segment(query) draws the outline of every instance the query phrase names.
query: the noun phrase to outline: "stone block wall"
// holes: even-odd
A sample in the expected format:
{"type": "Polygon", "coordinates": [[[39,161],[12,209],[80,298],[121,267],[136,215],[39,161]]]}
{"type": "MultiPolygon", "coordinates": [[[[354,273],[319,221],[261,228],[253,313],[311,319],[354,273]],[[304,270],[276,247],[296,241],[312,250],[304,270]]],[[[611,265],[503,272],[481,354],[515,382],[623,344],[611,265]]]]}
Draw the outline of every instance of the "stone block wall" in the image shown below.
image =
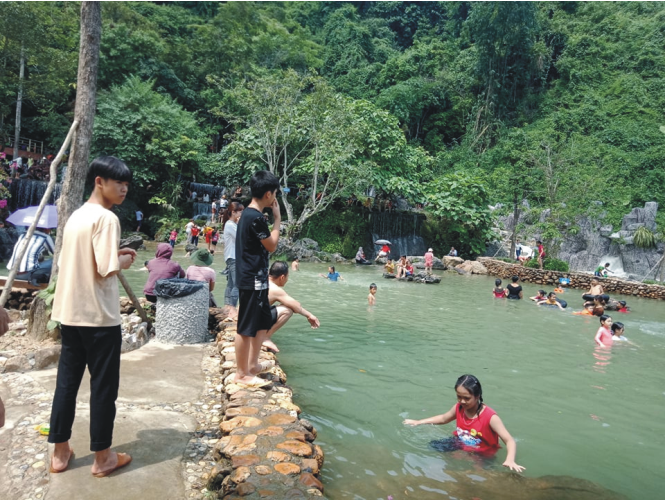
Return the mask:
{"type": "MultiPolygon", "coordinates": [[[[570,278],[569,288],[576,288],[586,290],[590,288],[590,283],[594,276],[588,274],[573,272],[562,272],[534,269],[493,259],[488,257],[480,257],[476,259],[485,266],[489,274],[505,279],[509,279],[516,274],[523,281],[543,285],[556,286],[559,282],[560,277],[570,278]]],[[[612,278],[602,278],[601,283],[606,292],[665,300],[665,287],[658,285],[651,285],[612,278]]]]}

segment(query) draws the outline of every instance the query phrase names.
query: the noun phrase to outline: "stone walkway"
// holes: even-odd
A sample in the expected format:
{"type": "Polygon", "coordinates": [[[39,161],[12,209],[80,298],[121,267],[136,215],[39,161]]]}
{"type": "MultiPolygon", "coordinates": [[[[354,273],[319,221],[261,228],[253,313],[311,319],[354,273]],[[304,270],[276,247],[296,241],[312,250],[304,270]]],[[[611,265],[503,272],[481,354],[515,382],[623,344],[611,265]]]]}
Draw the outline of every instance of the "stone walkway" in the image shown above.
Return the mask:
{"type": "Polygon", "coordinates": [[[0,498],[5,500],[48,499],[103,499],[114,498],[152,500],[159,499],[207,498],[212,496],[206,487],[211,470],[216,464],[212,457],[213,448],[220,438],[220,393],[223,389],[219,365],[219,355],[213,346],[167,346],[152,342],[138,350],[122,356],[121,382],[114,433],[114,449],[130,453],[134,461],[127,467],[105,479],[95,479],[90,473],[93,455],[89,450],[88,417],[89,382],[85,376],[79,394],[72,443],[76,455],[65,474],[48,474],[49,452],[46,437],[39,434],[35,426],[49,421],[51,402],[55,385],[56,368],[27,373],[9,373],[0,375],[0,392],[7,408],[7,424],[0,432],[0,498]]]}

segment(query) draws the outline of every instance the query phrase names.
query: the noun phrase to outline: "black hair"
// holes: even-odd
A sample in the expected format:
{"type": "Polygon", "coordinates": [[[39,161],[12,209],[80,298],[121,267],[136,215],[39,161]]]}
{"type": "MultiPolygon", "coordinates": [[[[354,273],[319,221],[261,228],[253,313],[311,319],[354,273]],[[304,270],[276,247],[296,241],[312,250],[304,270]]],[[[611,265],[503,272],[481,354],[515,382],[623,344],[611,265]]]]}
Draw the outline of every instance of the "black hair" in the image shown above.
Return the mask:
{"type": "Polygon", "coordinates": [[[540,290],[542,289],[538,290],[539,295],[544,296],[546,295],[546,291],[544,290],[540,290]]]}
{"type": "Polygon", "coordinates": [[[519,277],[515,275],[513,277],[512,275],[511,281],[515,283],[519,281],[519,277]]]}
{"type": "Polygon", "coordinates": [[[144,266],[148,266],[147,265],[149,262],[149,260],[147,260],[144,262],[144,266]]]}
{"type": "Polygon", "coordinates": [[[539,240],[537,240],[536,242],[537,244],[541,244],[543,243],[539,240]]]}
{"type": "Polygon", "coordinates": [[[224,228],[225,224],[230,218],[233,212],[239,211],[243,211],[245,207],[240,203],[235,201],[231,201],[228,205],[227,209],[223,212],[222,227],[224,228]]]}
{"type": "Polygon", "coordinates": [[[479,401],[476,413],[478,415],[483,405],[482,390],[481,385],[479,381],[475,376],[470,374],[466,374],[459,377],[456,382],[454,388],[455,389],[461,386],[467,390],[475,397],[479,398],[479,401]]]}
{"type": "Polygon", "coordinates": [[[607,262],[606,264],[605,262],[605,267],[611,266],[609,265],[611,264],[607,262]]]}
{"type": "Polygon", "coordinates": [[[626,307],[626,301],[618,301],[618,302],[622,307],[626,307]]]}
{"type": "Polygon", "coordinates": [[[620,322],[614,322],[611,326],[611,331],[614,332],[624,329],[624,324],[620,322]]]}
{"type": "Polygon", "coordinates": [[[253,198],[260,199],[268,192],[273,192],[279,189],[279,181],[269,170],[260,170],[253,175],[250,181],[251,194],[253,198]]]}
{"type": "Polygon", "coordinates": [[[552,292],[548,293],[547,297],[549,298],[553,297],[557,297],[556,296],[555,292],[552,292]]]}
{"type": "Polygon", "coordinates": [[[603,314],[599,316],[600,322],[602,324],[608,319],[610,319],[610,316],[606,315],[607,314],[603,314]]]}
{"type": "Polygon", "coordinates": [[[269,270],[269,276],[274,278],[278,278],[285,275],[289,274],[289,267],[287,263],[283,261],[275,261],[271,266],[269,270]]]}
{"type": "Polygon", "coordinates": [[[495,286],[498,287],[502,284],[502,280],[498,278],[498,279],[495,280],[495,286]]]}
{"type": "Polygon", "coordinates": [[[333,266],[328,266],[333,270],[331,271],[335,272],[335,267],[333,266]]]}
{"type": "Polygon", "coordinates": [[[605,303],[609,303],[608,302],[610,299],[609,295],[605,294],[601,294],[603,295],[600,295],[600,299],[605,303]]]}
{"type": "Polygon", "coordinates": [[[87,176],[87,184],[94,185],[96,177],[101,177],[102,179],[126,182],[131,182],[133,175],[131,171],[123,161],[113,156],[102,156],[93,160],[89,166],[87,176]]]}
{"type": "Polygon", "coordinates": [[[374,288],[377,289],[377,285],[375,283],[371,283],[369,287],[370,289],[374,288]]]}
{"type": "Polygon", "coordinates": [[[297,261],[299,260],[299,257],[297,256],[292,260],[297,261]]]}

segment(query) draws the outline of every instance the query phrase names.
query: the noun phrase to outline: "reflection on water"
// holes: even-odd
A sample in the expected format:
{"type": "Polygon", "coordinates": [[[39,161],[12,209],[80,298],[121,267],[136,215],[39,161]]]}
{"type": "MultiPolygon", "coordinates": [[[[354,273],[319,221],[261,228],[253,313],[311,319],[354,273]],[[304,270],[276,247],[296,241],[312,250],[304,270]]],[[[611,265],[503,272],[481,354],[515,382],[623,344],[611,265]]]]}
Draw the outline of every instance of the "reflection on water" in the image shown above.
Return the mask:
{"type": "MultiPolygon", "coordinates": [[[[379,266],[340,266],[345,282],[331,283],[317,277],[327,266],[303,263],[300,272],[293,272],[285,289],[321,320],[321,328],[313,332],[304,318],[295,315],[273,339],[281,349],[279,357],[304,416],[315,425],[326,459],[322,475],[328,499],[337,499],[444,498],[507,500],[614,498],[664,499],[664,302],[626,297],[633,311],[622,317],[627,335],[638,347],[616,346],[607,350],[596,349],[594,339],[599,320],[572,315],[570,310],[542,309],[527,301],[494,300],[491,294],[494,278],[445,274],[439,286],[382,280],[379,266]],[[465,452],[441,453],[429,448],[430,441],[450,436],[454,425],[406,427],[401,424],[405,418],[419,419],[446,412],[455,402],[454,382],[462,373],[475,373],[483,384],[484,400],[497,412],[518,443],[517,463],[528,467],[523,476],[511,473],[501,465],[507,452],[502,448],[494,460],[480,462],[465,452]],[[370,282],[378,283],[377,306],[368,309],[367,292],[370,282]]],[[[569,289],[564,295],[572,310],[579,309],[580,293],[569,289]]],[[[226,282],[219,273],[215,296],[221,300],[226,282]]],[[[142,290],[146,275],[128,273],[136,276],[135,289],[142,290]]],[[[534,295],[539,285],[523,284],[526,296],[534,295]]],[[[220,271],[224,265],[215,261],[213,267],[220,271]]],[[[189,261],[178,257],[185,267],[189,261]]]]}

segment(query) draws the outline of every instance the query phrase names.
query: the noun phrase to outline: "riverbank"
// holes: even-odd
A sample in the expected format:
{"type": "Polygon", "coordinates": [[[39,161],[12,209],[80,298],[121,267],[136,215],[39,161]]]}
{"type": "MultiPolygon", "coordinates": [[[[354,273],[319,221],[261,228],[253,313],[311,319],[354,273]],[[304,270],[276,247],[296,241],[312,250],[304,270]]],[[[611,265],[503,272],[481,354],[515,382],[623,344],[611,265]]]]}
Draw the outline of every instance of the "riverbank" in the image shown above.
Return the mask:
{"type": "MultiPolygon", "coordinates": [[[[558,285],[560,278],[568,278],[570,281],[567,287],[588,290],[592,279],[596,279],[593,275],[575,272],[562,272],[534,269],[493,259],[489,257],[480,257],[476,260],[480,262],[488,269],[488,274],[509,280],[513,276],[517,276],[524,282],[553,286],[558,285]]],[[[613,278],[602,278],[601,283],[605,292],[621,294],[663,300],[665,299],[665,287],[660,285],[652,285],[613,278]]]]}

